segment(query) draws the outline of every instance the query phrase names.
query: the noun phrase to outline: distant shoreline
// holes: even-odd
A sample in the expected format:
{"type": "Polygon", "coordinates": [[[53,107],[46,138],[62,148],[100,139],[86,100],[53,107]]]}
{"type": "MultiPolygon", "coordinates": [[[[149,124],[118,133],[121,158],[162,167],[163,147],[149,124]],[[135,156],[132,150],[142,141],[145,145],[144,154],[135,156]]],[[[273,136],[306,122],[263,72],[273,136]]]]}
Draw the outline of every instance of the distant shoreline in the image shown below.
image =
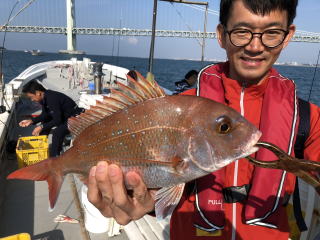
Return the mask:
{"type": "MultiPolygon", "coordinates": [[[[273,65],[276,66],[284,66],[303,67],[316,67],[316,64],[309,64],[293,62],[277,63],[277,62],[273,65]]],[[[183,59],[178,58],[172,59],[160,58],[156,58],[153,60],[161,60],[180,61],[190,61],[199,62],[202,60],[192,59],[183,59]]],[[[210,63],[216,63],[223,62],[226,60],[210,59],[205,59],[204,63],[205,62],[210,63]]],[[[109,55],[91,54],[86,53],[88,54],[79,55],[80,56],[100,56],[113,57],[109,55]]],[[[121,58],[133,58],[144,59],[148,59],[147,57],[143,57],[123,56],[119,56],[121,58]]],[[[1,50],[17,52],[25,52],[25,50],[14,50],[3,48],[5,49],[1,49],[1,50]]],[[[42,54],[61,54],[58,52],[47,52],[41,51],[42,54]]],[[[70,53],[70,58],[77,56],[79,56],[77,55],[71,55],[70,53]]],[[[61,55],[65,55],[67,54],[63,54],[61,55]]],[[[112,56],[114,57],[118,57],[116,56],[112,56]]]]}

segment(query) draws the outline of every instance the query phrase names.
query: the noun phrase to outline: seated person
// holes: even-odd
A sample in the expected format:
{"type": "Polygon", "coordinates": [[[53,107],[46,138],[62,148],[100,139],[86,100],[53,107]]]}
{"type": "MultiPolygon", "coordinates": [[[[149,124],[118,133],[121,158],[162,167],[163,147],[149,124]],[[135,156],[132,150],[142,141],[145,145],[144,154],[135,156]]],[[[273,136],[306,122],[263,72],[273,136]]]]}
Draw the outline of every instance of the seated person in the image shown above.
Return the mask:
{"type": "Polygon", "coordinates": [[[176,88],[173,94],[178,94],[193,87],[193,86],[196,82],[197,81],[198,73],[196,70],[190,70],[185,76],[183,80],[176,82],[175,83],[176,88]]]}
{"type": "Polygon", "coordinates": [[[50,90],[46,90],[37,80],[32,80],[23,87],[22,92],[29,98],[33,101],[39,102],[42,106],[42,113],[38,116],[31,119],[23,120],[18,124],[22,127],[27,127],[41,122],[42,123],[33,130],[32,135],[36,136],[41,135],[48,135],[50,131],[53,127],[57,127],[52,131],[52,144],[50,148],[50,157],[54,157],[59,156],[61,151],[64,138],[69,132],[67,124],[67,121],[69,117],[77,115],[84,111],[84,109],[78,107],[74,101],[69,97],[62,93],[50,90]]]}
{"type": "Polygon", "coordinates": [[[135,70],[131,70],[126,74],[132,78],[132,79],[137,80],[138,78],[137,74],[135,70]]]}

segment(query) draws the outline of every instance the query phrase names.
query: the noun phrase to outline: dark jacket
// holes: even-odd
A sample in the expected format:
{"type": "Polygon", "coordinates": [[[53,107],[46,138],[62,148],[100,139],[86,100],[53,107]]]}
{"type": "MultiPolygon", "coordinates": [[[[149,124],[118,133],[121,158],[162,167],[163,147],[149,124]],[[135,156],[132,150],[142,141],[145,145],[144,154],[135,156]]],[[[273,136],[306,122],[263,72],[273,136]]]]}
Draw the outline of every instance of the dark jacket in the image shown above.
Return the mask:
{"type": "Polygon", "coordinates": [[[59,126],[61,124],[65,123],[69,117],[76,115],[81,113],[83,109],[78,107],[76,103],[69,97],[62,93],[50,90],[46,90],[44,94],[44,98],[41,103],[42,107],[42,113],[38,117],[32,118],[33,124],[37,123],[42,122],[43,126],[42,130],[46,130],[50,129],[55,126],[59,126]]]}
{"type": "Polygon", "coordinates": [[[176,82],[175,83],[176,88],[174,92],[172,93],[174,94],[178,94],[187,90],[193,87],[190,85],[189,84],[184,78],[183,80],[176,82]]]}

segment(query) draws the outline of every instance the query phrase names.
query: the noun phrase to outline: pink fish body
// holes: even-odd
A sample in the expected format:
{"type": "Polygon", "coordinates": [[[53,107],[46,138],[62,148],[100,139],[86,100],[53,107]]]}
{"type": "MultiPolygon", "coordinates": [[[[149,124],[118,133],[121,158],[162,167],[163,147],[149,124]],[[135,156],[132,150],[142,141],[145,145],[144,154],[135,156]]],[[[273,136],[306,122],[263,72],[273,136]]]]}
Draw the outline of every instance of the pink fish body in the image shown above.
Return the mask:
{"type": "Polygon", "coordinates": [[[140,76],[138,83],[131,81],[129,87],[120,84],[121,92],[114,90],[111,97],[98,104],[85,113],[69,120],[69,128],[75,137],[72,147],[59,157],[48,159],[37,164],[16,171],[9,175],[9,179],[16,178],[20,179],[47,180],[49,185],[49,196],[51,209],[55,205],[63,180],[63,176],[69,173],[76,173],[87,176],[90,168],[102,160],[119,165],[124,172],[135,171],[141,175],[148,188],[161,188],[156,194],[156,216],[161,219],[171,214],[180,199],[185,183],[215,171],[238,159],[249,155],[256,151],[255,145],[261,135],[260,131],[242,117],[239,113],[224,105],[205,98],[193,96],[166,96],[156,84],[151,84],[140,76]]]}

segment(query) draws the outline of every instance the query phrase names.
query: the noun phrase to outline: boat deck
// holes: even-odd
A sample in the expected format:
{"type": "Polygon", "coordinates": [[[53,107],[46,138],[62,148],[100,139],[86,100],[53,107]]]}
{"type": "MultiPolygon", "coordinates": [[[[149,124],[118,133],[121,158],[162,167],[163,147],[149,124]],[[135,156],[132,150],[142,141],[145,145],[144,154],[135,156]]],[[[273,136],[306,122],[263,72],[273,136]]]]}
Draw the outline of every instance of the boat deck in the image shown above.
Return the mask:
{"type": "MultiPolygon", "coordinates": [[[[119,225],[111,219],[108,233],[94,234],[87,231],[84,226],[83,207],[79,199],[81,195],[81,183],[74,175],[70,174],[65,179],[55,209],[51,212],[48,211],[49,204],[47,183],[21,180],[5,180],[5,176],[17,168],[16,154],[14,152],[10,154],[4,154],[0,162],[0,199],[0,238],[24,232],[29,233],[33,239],[51,239],[55,240],[66,239],[71,240],[75,239],[107,240],[105,239],[122,240],[132,239],[137,240],[162,240],[169,239],[169,229],[168,220],[158,223],[154,217],[150,216],[146,216],[138,221],[134,221],[124,227],[119,225]],[[60,214],[79,220],[79,223],[57,223],[53,220],[60,214]]],[[[24,128],[18,127],[18,122],[24,119],[27,115],[40,113],[39,108],[36,104],[21,99],[16,103],[9,120],[7,141],[12,140],[16,140],[22,136],[31,136],[33,127],[24,128]]],[[[62,84],[63,75],[58,70],[47,72],[46,78],[42,80],[48,84],[51,83],[50,89],[57,90],[62,87],[62,92],[66,93],[76,101],[79,101],[78,89],[68,93],[66,81],[62,84]],[[59,82],[59,84],[52,84],[59,82]]],[[[51,137],[49,134],[49,142],[51,137]]]]}
{"type": "MultiPolygon", "coordinates": [[[[84,222],[81,206],[77,202],[79,199],[77,195],[79,191],[80,185],[75,182],[72,175],[68,175],[65,179],[59,195],[58,203],[53,211],[49,213],[48,188],[47,183],[42,181],[37,182],[24,180],[6,180],[3,198],[2,213],[0,216],[0,237],[8,236],[24,232],[29,233],[33,239],[66,239],[70,240],[89,239],[101,240],[108,239],[107,234],[92,234],[86,231],[83,224],[84,222]],[[60,214],[79,220],[79,224],[69,223],[57,223],[53,220],[60,214]]],[[[28,128],[15,127],[10,133],[10,140],[16,139],[20,136],[26,136],[31,135],[32,127],[28,128]]],[[[6,172],[7,174],[17,169],[16,153],[6,154],[6,172]]],[[[34,114],[36,109],[28,108],[21,108],[21,111],[17,110],[17,122],[21,120],[22,116],[30,114],[34,114]]],[[[124,232],[111,239],[119,240],[128,239],[124,232]]]]}

